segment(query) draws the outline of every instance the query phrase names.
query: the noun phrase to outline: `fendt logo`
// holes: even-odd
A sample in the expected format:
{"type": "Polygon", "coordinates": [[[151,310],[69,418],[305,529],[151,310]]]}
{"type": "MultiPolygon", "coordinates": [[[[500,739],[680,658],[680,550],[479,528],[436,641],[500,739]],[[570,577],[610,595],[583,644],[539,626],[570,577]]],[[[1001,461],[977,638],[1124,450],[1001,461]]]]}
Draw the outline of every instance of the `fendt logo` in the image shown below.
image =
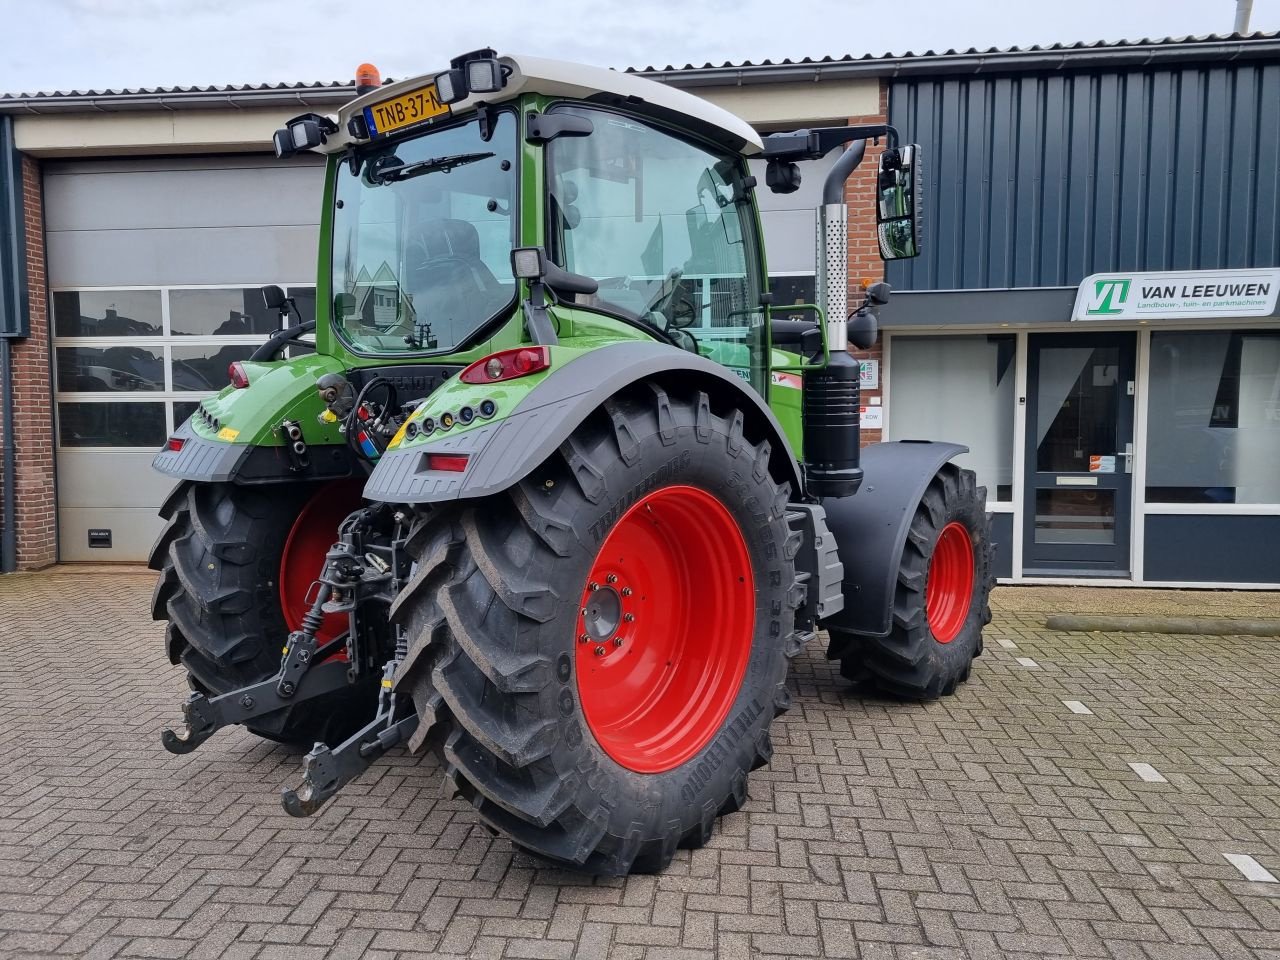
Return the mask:
{"type": "Polygon", "coordinates": [[[1107,279],[1095,281],[1093,294],[1087,305],[1086,314],[1092,316],[1121,314],[1128,299],[1131,285],[1131,279],[1107,279]]]}

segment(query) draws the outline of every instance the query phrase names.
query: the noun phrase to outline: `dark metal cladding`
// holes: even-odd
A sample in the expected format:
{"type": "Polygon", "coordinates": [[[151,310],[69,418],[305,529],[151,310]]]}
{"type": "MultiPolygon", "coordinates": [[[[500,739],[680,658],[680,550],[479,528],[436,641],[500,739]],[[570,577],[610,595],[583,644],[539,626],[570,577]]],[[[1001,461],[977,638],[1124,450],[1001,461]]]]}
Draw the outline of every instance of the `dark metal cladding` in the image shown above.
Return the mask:
{"type": "Polygon", "coordinates": [[[887,277],[898,291],[1073,286],[1092,272],[1269,267],[1280,262],[1280,189],[1275,173],[1280,163],[1280,63],[1273,59],[1187,63],[1158,69],[1081,63],[1077,68],[1068,56],[1058,71],[997,76],[919,77],[891,82],[888,120],[923,145],[925,222],[921,257],[889,264],[887,277]]]}

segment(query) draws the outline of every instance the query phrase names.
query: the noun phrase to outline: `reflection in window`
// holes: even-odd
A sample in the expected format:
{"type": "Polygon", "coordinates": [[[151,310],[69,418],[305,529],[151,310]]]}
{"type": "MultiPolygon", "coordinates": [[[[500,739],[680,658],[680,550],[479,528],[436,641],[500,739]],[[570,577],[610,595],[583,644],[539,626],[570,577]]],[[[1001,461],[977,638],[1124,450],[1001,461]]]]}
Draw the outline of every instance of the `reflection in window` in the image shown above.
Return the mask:
{"type": "Polygon", "coordinates": [[[1147,498],[1148,502],[1280,504],[1280,333],[1231,331],[1161,332],[1152,333],[1147,436],[1147,498]]]}
{"type": "Polygon", "coordinates": [[[54,335],[61,337],[156,337],[163,333],[161,292],[157,290],[113,290],[109,291],[66,291],[53,293],[54,321],[54,335]]]}
{"type": "Polygon", "coordinates": [[[199,405],[199,401],[175,401],[173,404],[173,424],[175,428],[181,426],[185,421],[189,419],[199,405]]]}
{"type": "Polygon", "coordinates": [[[988,500],[1008,501],[1012,500],[1014,421],[1014,376],[1015,338],[1011,335],[933,337],[894,337],[891,344],[889,387],[891,394],[887,440],[924,439],[952,441],[968,445],[971,451],[957,458],[957,463],[976,472],[978,484],[987,486],[988,500]]]}
{"type": "Polygon", "coordinates": [[[258,347],[252,344],[230,344],[226,345],[176,346],[172,348],[173,391],[203,392],[220,390],[228,384],[228,367],[232,362],[247,360],[258,347]]]}
{"type": "Polygon", "coordinates": [[[786,310],[787,305],[816,303],[816,283],[814,275],[770,276],[770,290],[773,295],[773,306],[772,315],[774,319],[812,320],[814,316],[811,311],[798,311],[792,314],[786,310]]]}
{"type": "Polygon", "coordinates": [[[164,443],[166,435],[165,403],[112,402],[61,402],[57,403],[60,444],[65,447],[158,447],[164,443]]]}
{"type": "Polygon", "coordinates": [[[57,389],[62,392],[117,392],[162,391],[164,387],[164,363],[162,353],[158,347],[151,349],[125,345],[109,347],[56,347],[57,389]]]}
{"type": "Polygon", "coordinates": [[[236,288],[232,289],[183,290],[175,289],[169,291],[170,327],[172,335],[213,336],[245,336],[268,335],[276,331],[279,325],[277,312],[266,308],[259,288],[236,288]]]}

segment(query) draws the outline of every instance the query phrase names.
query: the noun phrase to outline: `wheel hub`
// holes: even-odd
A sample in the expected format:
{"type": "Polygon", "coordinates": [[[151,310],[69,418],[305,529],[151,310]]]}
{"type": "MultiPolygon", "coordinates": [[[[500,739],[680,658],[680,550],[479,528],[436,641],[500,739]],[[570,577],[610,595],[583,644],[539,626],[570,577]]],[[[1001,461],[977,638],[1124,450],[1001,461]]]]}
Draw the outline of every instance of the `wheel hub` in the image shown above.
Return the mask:
{"type": "Polygon", "coordinates": [[[612,640],[623,620],[623,603],[621,594],[618,589],[611,585],[601,586],[593,581],[594,589],[588,588],[587,600],[582,615],[585,631],[590,640],[598,642],[612,640]]]}

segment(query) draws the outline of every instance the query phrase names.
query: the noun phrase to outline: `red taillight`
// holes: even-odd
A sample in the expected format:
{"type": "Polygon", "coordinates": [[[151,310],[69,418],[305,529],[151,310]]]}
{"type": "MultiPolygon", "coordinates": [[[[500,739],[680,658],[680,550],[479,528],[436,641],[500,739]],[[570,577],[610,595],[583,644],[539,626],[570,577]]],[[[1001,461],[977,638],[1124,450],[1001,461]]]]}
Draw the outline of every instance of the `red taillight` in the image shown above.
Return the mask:
{"type": "Polygon", "coordinates": [[[460,381],[470,384],[484,384],[514,379],[549,369],[550,363],[549,347],[543,346],[528,346],[501,351],[476,361],[464,369],[459,376],[460,381]]]}
{"type": "Polygon", "coordinates": [[[460,472],[465,471],[468,461],[468,455],[428,453],[426,459],[426,468],[433,471],[460,472]]]}
{"type": "Polygon", "coordinates": [[[235,361],[230,364],[228,368],[228,373],[230,384],[237,389],[247,388],[249,385],[249,378],[247,372],[240,361],[235,361]]]}
{"type": "Polygon", "coordinates": [[[167,449],[172,452],[179,452],[182,450],[185,443],[185,438],[177,437],[170,437],[167,441],[167,449]]]}

